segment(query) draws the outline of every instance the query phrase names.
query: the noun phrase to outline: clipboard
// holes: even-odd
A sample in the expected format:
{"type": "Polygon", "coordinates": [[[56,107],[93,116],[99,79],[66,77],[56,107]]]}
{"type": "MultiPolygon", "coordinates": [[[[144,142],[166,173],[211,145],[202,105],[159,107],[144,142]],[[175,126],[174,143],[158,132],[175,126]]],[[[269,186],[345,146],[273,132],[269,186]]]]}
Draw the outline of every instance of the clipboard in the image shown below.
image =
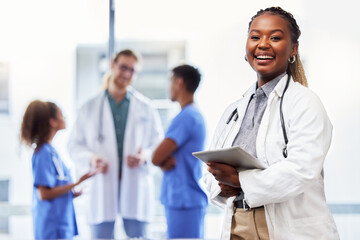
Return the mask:
{"type": "Polygon", "coordinates": [[[264,169],[267,167],[265,163],[261,162],[259,159],[255,158],[251,155],[241,148],[237,146],[233,147],[214,150],[195,152],[191,154],[205,163],[213,161],[214,162],[224,163],[232,166],[239,170],[258,169],[264,169]]]}

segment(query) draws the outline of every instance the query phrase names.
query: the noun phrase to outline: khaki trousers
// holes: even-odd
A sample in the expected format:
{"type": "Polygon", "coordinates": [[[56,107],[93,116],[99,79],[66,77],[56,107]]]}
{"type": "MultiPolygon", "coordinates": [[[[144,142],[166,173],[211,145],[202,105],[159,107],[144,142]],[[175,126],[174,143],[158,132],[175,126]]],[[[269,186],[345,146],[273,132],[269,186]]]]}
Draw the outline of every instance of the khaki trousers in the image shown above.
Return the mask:
{"type": "Polygon", "coordinates": [[[232,219],[231,231],[231,235],[230,240],[270,240],[267,227],[264,207],[259,208],[251,209],[245,212],[243,208],[238,208],[237,207],[232,219]]]}

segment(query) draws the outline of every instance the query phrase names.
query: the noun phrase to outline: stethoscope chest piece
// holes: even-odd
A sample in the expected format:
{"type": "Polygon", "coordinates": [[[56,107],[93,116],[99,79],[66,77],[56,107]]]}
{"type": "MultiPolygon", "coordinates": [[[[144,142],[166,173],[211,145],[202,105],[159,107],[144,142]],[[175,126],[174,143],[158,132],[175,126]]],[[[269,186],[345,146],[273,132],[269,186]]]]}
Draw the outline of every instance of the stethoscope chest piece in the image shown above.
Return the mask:
{"type": "Polygon", "coordinates": [[[287,146],[285,146],[283,150],[283,154],[284,158],[287,158],[288,157],[287,146]]]}

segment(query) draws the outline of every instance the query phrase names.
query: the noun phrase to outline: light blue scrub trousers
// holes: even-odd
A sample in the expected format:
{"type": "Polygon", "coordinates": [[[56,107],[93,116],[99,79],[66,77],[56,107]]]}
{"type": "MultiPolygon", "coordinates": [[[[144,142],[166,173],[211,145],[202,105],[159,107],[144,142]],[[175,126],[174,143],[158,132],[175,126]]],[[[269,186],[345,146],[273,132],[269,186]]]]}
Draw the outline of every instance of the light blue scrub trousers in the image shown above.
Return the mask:
{"type": "Polygon", "coordinates": [[[191,208],[179,208],[165,207],[165,211],[167,223],[167,228],[168,238],[172,239],[189,238],[204,239],[204,220],[206,209],[205,207],[191,208]]]}
{"type": "MultiPolygon", "coordinates": [[[[147,237],[147,222],[144,222],[133,219],[124,219],[123,217],[123,224],[126,235],[130,238],[142,238],[146,239],[147,237]]],[[[114,233],[115,221],[111,221],[107,222],[104,222],[99,224],[95,224],[91,225],[91,233],[92,239],[114,239],[114,233]]],[[[121,183],[119,180],[119,194],[118,199],[120,199],[121,190],[120,189],[121,183]]]]}
{"type": "MultiPolygon", "coordinates": [[[[126,235],[130,238],[146,238],[146,231],[147,223],[131,219],[123,219],[123,223],[126,235]]],[[[114,239],[114,231],[115,221],[111,221],[109,222],[105,222],[98,224],[91,225],[91,233],[92,239],[114,239]]]]}

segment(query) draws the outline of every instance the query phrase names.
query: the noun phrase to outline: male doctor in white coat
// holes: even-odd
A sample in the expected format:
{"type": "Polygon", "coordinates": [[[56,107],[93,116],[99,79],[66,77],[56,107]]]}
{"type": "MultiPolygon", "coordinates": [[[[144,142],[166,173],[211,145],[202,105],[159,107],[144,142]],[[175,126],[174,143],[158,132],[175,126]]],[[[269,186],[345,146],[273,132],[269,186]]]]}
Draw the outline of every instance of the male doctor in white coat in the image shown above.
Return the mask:
{"type": "Polygon", "coordinates": [[[108,239],[114,237],[114,226],[117,214],[120,213],[122,217],[126,234],[129,238],[146,238],[146,226],[150,219],[153,199],[153,187],[152,178],[149,171],[151,160],[152,150],[159,142],[163,135],[158,113],[152,108],[148,99],[129,86],[136,71],[138,63],[138,58],[132,50],[123,50],[117,54],[111,64],[111,72],[106,90],[87,102],[80,110],[69,141],[69,151],[79,170],[92,168],[97,170],[98,174],[88,182],[88,196],[90,205],[88,211],[88,220],[91,226],[92,238],[97,239],[101,238],[108,239]]]}

